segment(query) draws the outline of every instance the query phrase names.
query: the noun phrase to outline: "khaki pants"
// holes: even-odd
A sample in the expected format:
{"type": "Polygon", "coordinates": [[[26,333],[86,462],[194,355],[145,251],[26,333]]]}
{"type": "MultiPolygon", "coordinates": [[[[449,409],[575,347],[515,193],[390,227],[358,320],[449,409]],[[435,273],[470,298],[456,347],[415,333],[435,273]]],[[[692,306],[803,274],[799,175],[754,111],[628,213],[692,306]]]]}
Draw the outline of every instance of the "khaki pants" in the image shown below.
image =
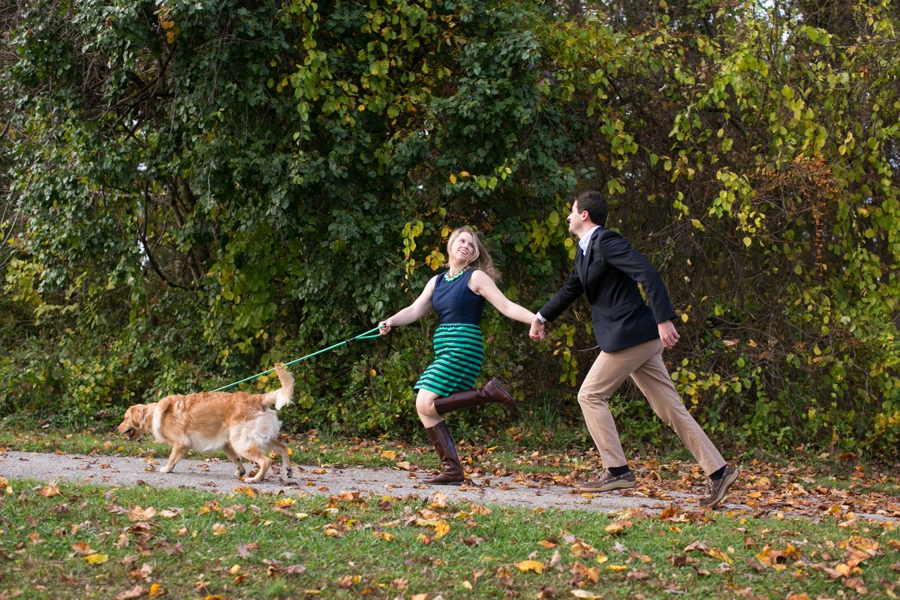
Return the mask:
{"type": "Polygon", "coordinates": [[[708,476],[726,464],[725,460],[687,410],[681,400],[664,365],[662,358],[663,346],[661,340],[652,340],[638,345],[611,353],[601,352],[588,373],[578,393],[578,398],[587,426],[600,453],[605,468],[626,466],[627,462],[607,400],[629,375],[647,399],[655,413],[676,432],[684,444],[708,476]]]}

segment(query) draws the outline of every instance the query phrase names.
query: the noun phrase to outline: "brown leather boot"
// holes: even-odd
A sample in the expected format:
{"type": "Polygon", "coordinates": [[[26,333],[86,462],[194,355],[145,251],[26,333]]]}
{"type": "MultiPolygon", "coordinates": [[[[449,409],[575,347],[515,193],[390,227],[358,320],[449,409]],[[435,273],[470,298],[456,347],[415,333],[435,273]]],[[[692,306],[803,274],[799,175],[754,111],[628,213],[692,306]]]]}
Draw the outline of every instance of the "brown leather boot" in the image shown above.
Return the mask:
{"type": "Polygon", "coordinates": [[[517,404],[509,393],[501,387],[500,382],[493,376],[490,381],[479,390],[471,390],[456,392],[444,397],[437,398],[434,403],[434,407],[439,415],[492,403],[498,403],[503,405],[515,416],[519,411],[517,404]]]}
{"type": "Polygon", "coordinates": [[[445,423],[442,421],[433,428],[425,428],[441,462],[443,471],[435,476],[422,481],[428,484],[460,484],[466,479],[457,455],[453,440],[445,423]]]}

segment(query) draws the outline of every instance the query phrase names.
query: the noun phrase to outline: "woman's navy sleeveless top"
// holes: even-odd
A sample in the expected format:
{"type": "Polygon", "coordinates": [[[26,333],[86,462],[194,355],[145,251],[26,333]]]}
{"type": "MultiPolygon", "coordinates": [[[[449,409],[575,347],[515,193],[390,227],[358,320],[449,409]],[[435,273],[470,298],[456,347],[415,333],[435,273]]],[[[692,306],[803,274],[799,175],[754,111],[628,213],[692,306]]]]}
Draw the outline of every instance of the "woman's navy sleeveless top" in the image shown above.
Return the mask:
{"type": "Polygon", "coordinates": [[[485,299],[469,289],[468,283],[475,269],[470,269],[451,282],[446,281],[443,274],[439,276],[435,284],[432,299],[432,305],[439,317],[441,324],[460,323],[480,325],[485,299]]]}

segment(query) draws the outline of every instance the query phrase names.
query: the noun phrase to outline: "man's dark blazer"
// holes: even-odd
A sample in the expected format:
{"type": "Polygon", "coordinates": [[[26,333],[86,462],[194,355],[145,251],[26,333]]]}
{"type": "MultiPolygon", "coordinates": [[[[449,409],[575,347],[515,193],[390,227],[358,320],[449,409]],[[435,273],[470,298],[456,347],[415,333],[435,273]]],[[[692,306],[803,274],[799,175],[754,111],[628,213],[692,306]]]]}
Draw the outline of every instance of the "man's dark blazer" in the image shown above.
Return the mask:
{"type": "Polygon", "coordinates": [[[620,235],[601,226],[594,231],[586,253],[576,249],[575,268],[562,288],[539,312],[548,321],[553,321],[582,294],[586,294],[591,306],[594,334],[601,351],[612,352],[659,338],[657,323],[676,318],[676,314],[661,277],[655,268],[620,235]],[[638,287],[639,282],[651,305],[645,302],[638,287]]]}

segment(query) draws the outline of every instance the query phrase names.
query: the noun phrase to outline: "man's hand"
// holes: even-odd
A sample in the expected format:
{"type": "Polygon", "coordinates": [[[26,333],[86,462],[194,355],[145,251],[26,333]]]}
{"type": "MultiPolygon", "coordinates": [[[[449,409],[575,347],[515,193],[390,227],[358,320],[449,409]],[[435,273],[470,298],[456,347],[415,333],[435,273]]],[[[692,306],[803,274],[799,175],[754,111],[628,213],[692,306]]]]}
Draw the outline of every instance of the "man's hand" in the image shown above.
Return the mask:
{"type": "Polygon", "coordinates": [[[536,340],[543,341],[545,338],[545,333],[544,324],[536,315],[531,324],[529,335],[531,339],[536,340]]]}
{"type": "Polygon", "coordinates": [[[660,338],[665,348],[669,349],[673,348],[678,341],[680,337],[672,321],[670,319],[657,324],[660,338]]]}
{"type": "Polygon", "coordinates": [[[387,320],[379,322],[379,327],[381,328],[379,332],[382,335],[386,335],[391,332],[392,324],[392,319],[387,319],[387,320]]]}

